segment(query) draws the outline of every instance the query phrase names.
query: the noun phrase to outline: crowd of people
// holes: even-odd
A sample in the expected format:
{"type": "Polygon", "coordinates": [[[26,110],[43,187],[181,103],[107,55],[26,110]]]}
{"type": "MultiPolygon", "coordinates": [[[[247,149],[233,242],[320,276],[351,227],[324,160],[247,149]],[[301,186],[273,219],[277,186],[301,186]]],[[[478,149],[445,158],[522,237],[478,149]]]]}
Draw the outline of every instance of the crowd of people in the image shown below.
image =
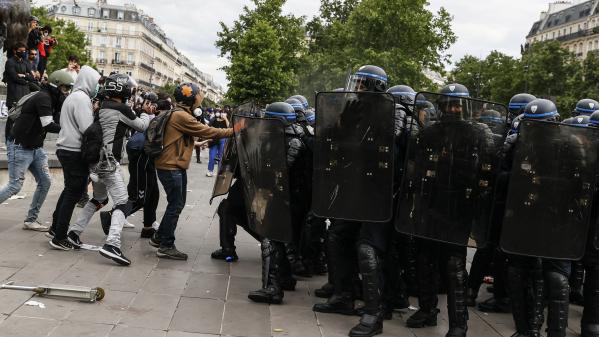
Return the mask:
{"type": "Polygon", "coordinates": [[[592,229],[576,239],[584,251],[582,259],[548,257],[540,253],[505,252],[501,243],[510,177],[521,149],[520,124],[531,120],[587,128],[599,127],[599,102],[587,98],[578,102],[572,117],[561,122],[555,103],[526,94],[515,95],[504,112],[499,104],[473,100],[465,86],[456,83],[445,86],[436,94],[421,95],[405,84],[389,87],[386,72],[378,66],[365,65],[348,79],[347,86],[317,97],[319,112],[311,108],[305,96],[295,95],[264,107],[248,106],[201,109],[204,93],[196,83],[178,83],[172,95],[141,90],[132,76],[116,73],[105,76],[73,59],[69,67],[45,76],[45,66],[52,44],[42,28],[31,40],[36,50],[18,42],[7,65],[11,111],[6,126],[9,180],[0,190],[0,203],[21,190],[26,171],[32,172],[38,184],[22,228],[47,233],[51,248],[67,251],[83,248],[84,231],[97,211],[106,239],[98,253],[122,266],[131,264],[122,249],[121,235],[128,216],[143,209],[142,238],[148,238],[158,257],[185,261],[189,256],[175,247],[177,222],[186,202],[187,172],[195,149],[197,162],[202,148],[210,147],[207,175],[221,184],[224,177],[232,176],[217,210],[221,248],[212,253],[212,258],[234,263],[238,258],[234,241],[239,225],[261,244],[262,287],[247,294],[251,301],[281,305],[285,291],[294,291],[297,277],[328,274],[328,282],[314,293],[327,301],[314,305],[313,311],[362,317],[348,336],[373,336],[382,332],[384,319],[391,319],[393,311],[409,308],[409,296],[418,297],[419,309],[405,322],[410,329],[437,325],[439,292],[447,294],[449,328],[446,337],[467,336],[469,306],[474,307],[484,278],[493,278],[493,298],[478,304],[479,311],[513,313],[517,337],[540,336],[547,306],[547,336],[565,337],[570,303],[584,305],[582,336],[599,337],[599,247],[594,241],[595,202],[585,202],[581,211],[592,229]],[[53,212],[51,226],[42,225],[37,219],[51,184],[44,142],[47,133],[58,133],[56,153],[62,167],[64,186],[53,212]],[[159,180],[166,193],[167,207],[160,222],[156,215],[159,199],[159,180]],[[466,267],[467,247],[477,247],[469,274],[466,267]],[[125,152],[128,159],[129,182],[125,180],[120,168],[125,152]],[[83,207],[74,220],[72,215],[78,202],[83,207]],[[84,199],[91,181],[93,193],[84,199]],[[472,184],[471,177],[484,177],[472,184]],[[102,210],[111,200],[112,209],[102,210]],[[365,304],[356,308],[357,298],[365,304]],[[356,175],[368,172],[358,181],[356,175]],[[493,197],[482,197],[488,191],[493,197]]]}

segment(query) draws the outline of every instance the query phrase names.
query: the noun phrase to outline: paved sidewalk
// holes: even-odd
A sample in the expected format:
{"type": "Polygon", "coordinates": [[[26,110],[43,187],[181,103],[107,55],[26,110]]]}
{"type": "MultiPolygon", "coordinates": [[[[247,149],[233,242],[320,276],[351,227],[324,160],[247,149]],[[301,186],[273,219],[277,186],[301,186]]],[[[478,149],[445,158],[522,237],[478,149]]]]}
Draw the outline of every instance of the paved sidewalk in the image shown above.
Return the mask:
{"type": "MultiPolygon", "coordinates": [[[[141,212],[128,219],[138,227],[125,230],[123,240],[124,253],[133,261],[131,267],[121,267],[91,251],[63,252],[49,249],[48,240],[43,234],[21,230],[21,224],[34,189],[32,176],[28,175],[26,187],[19,195],[27,195],[24,199],[10,200],[0,207],[0,281],[9,280],[37,285],[47,283],[104,287],[107,297],[99,303],[86,303],[34,297],[45,305],[45,309],[23,305],[33,297],[26,291],[0,290],[0,337],[36,337],[41,336],[72,337],[166,337],[202,337],[213,336],[262,337],[268,336],[327,337],[347,336],[349,329],[357,323],[358,317],[314,313],[311,309],[313,304],[322,301],[311,294],[326,281],[324,277],[299,280],[296,292],[286,292],[283,305],[267,305],[251,303],[247,298],[247,292],[260,287],[260,255],[258,243],[240,229],[238,239],[239,262],[230,264],[210,259],[209,253],[218,247],[218,219],[213,217],[218,201],[208,206],[213,180],[205,177],[207,157],[202,164],[192,163],[189,173],[189,190],[187,204],[180,219],[177,234],[177,247],[191,256],[188,261],[159,260],[145,238],[140,240],[141,212]]],[[[471,309],[468,336],[512,336],[513,324],[510,315],[488,315],[471,309]]],[[[407,337],[412,336],[443,337],[447,329],[445,296],[440,299],[441,314],[438,328],[416,329],[405,328],[406,313],[395,313],[393,320],[385,322],[383,336],[407,337]]],[[[62,185],[62,173],[55,169],[50,195],[41,213],[41,222],[49,221],[62,185]]],[[[96,214],[87,232],[81,237],[85,243],[101,245],[104,237],[96,214]]],[[[577,336],[582,308],[572,307],[570,318],[570,336],[577,336]]],[[[158,209],[160,218],[166,206],[163,191],[158,209]]],[[[0,170],[0,185],[6,182],[6,171],[0,170]]],[[[480,299],[484,300],[490,296],[483,288],[480,299]]],[[[418,301],[411,299],[414,306],[418,301]]]]}

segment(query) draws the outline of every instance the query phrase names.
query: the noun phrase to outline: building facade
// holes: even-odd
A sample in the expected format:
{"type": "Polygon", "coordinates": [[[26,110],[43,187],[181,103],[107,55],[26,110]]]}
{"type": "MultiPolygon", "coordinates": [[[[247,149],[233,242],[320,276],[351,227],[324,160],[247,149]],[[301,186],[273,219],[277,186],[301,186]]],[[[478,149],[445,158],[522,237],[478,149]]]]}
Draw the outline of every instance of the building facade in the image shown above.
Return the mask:
{"type": "Polygon", "coordinates": [[[536,42],[552,40],[556,40],[560,42],[562,46],[580,58],[584,58],[591,53],[599,55],[599,0],[573,2],[569,1],[557,1],[549,4],[548,10],[541,12],[539,20],[534,23],[526,39],[528,47],[536,42]]]}
{"type": "Polygon", "coordinates": [[[141,86],[149,88],[180,82],[193,82],[198,84],[207,92],[206,97],[215,102],[219,102],[223,95],[223,88],[214,81],[211,75],[201,71],[186,57],[177,50],[173,42],[155,22],[153,18],[145,14],[130,3],[122,6],[108,4],[106,0],[99,0],[95,2],[85,2],[73,0],[62,0],[48,7],[49,14],[57,18],[73,22],[81,31],[85,32],[90,46],[88,52],[89,56],[96,64],[98,69],[101,73],[108,74],[112,72],[125,73],[134,77],[141,86]]]}

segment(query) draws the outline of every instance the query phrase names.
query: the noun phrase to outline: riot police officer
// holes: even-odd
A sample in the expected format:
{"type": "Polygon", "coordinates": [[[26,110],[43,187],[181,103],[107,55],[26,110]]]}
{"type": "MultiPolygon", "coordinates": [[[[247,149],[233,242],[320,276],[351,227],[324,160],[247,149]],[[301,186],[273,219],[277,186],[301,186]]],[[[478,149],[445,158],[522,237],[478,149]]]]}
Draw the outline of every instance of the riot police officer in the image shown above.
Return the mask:
{"type": "Polygon", "coordinates": [[[593,113],[599,109],[599,103],[595,100],[587,98],[578,101],[575,108],[572,112],[572,116],[578,116],[582,115],[589,116],[593,113]]]}
{"type": "MultiPolygon", "coordinates": [[[[547,329],[548,337],[565,336],[568,316],[568,280],[570,273],[571,263],[567,261],[544,259],[508,254],[507,280],[509,285],[508,290],[512,308],[512,313],[516,327],[515,337],[531,337],[540,336],[540,329],[543,323],[544,292],[548,295],[548,310],[547,329]]],[[[538,99],[529,103],[525,108],[522,121],[526,119],[548,121],[559,121],[559,115],[553,102],[543,99],[538,99]]],[[[519,133],[508,135],[504,144],[502,164],[504,170],[511,170],[516,142],[519,133]]]]}
{"type": "MultiPolygon", "coordinates": [[[[464,243],[468,242],[471,224],[455,223],[462,221],[462,217],[454,215],[462,212],[459,207],[470,204],[468,200],[462,200],[464,193],[467,193],[473,183],[470,178],[462,178],[463,182],[454,181],[456,177],[450,173],[445,173],[439,168],[436,176],[433,172],[432,185],[437,181],[453,181],[454,186],[447,190],[442,187],[433,187],[441,194],[432,197],[436,198],[451,197],[460,200],[452,200],[456,204],[449,212],[444,208],[433,203],[430,206],[435,216],[427,216],[416,223],[416,226],[426,226],[426,231],[421,233],[422,239],[418,239],[417,267],[419,286],[419,301],[420,309],[407,320],[407,327],[418,328],[437,325],[438,286],[435,277],[440,267],[446,267],[445,276],[447,282],[447,299],[449,327],[446,337],[466,337],[468,314],[465,299],[467,274],[466,269],[466,247],[464,243]],[[460,231],[465,237],[453,237],[441,232],[451,230],[444,225],[465,229],[460,231]],[[439,231],[439,233],[425,233],[430,230],[439,231]],[[437,265],[441,260],[442,266],[437,265]],[[453,192],[458,190],[460,194],[453,192]]],[[[420,141],[418,151],[432,151],[439,155],[439,165],[455,165],[443,158],[449,150],[438,149],[440,139],[457,137],[454,142],[467,141],[470,145],[474,144],[471,150],[481,152],[494,147],[493,134],[486,124],[469,122],[465,119],[473,117],[468,115],[469,93],[467,88],[460,84],[451,84],[442,88],[437,103],[440,114],[437,121],[425,126],[419,135],[420,141]]],[[[455,153],[457,161],[464,161],[462,169],[466,169],[471,156],[460,157],[460,153],[455,153]]],[[[430,162],[428,154],[418,153],[417,163],[423,160],[422,165],[426,165],[430,162]]],[[[425,166],[415,169],[423,174],[435,169],[425,166]]],[[[409,220],[402,215],[398,219],[403,222],[409,220]]],[[[449,172],[460,169],[454,166],[449,172]]]]}
{"type": "MultiPolygon", "coordinates": [[[[291,221],[294,232],[296,227],[300,227],[307,212],[307,206],[302,198],[305,194],[306,183],[304,174],[306,155],[306,147],[302,141],[303,130],[296,122],[296,115],[294,109],[290,104],[283,102],[275,102],[267,106],[264,116],[282,120],[285,124],[286,161],[289,177],[290,203],[291,221]]],[[[286,249],[284,243],[265,237],[261,241],[262,259],[262,281],[263,285],[261,289],[249,292],[248,297],[252,301],[264,303],[280,304],[284,296],[283,290],[294,290],[296,281],[292,276],[291,267],[288,260],[285,256],[286,249]]]]}
{"type": "MultiPolygon", "coordinates": [[[[592,210],[591,219],[591,229],[586,253],[582,261],[586,272],[584,280],[584,308],[581,323],[581,337],[599,337],[599,227],[597,201],[596,200],[592,210]]],[[[599,128],[599,111],[595,111],[590,117],[588,126],[594,128],[599,128]]]]}

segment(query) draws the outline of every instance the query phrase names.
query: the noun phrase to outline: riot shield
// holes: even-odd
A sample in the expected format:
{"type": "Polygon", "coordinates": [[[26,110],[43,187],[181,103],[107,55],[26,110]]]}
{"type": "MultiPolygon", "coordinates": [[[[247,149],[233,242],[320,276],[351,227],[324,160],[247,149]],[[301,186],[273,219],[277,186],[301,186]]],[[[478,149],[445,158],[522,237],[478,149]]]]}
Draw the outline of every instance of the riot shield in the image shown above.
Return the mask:
{"type": "Polygon", "coordinates": [[[219,164],[218,171],[215,181],[211,198],[209,203],[211,204],[214,198],[227,194],[233,180],[238,163],[237,153],[235,147],[235,141],[231,138],[226,141],[221,160],[219,164]]]}
{"type": "Polygon", "coordinates": [[[598,162],[597,153],[599,146],[599,129],[591,128],[584,128],[557,123],[523,120],[520,124],[520,128],[514,154],[500,244],[501,248],[506,252],[512,254],[559,259],[577,260],[583,257],[588,239],[591,206],[596,187],[598,162]]]}
{"type": "Polygon", "coordinates": [[[494,179],[497,171],[496,154],[501,143],[487,124],[479,122],[480,112],[489,108],[506,110],[501,105],[474,99],[430,93],[417,93],[414,117],[418,122],[419,133],[413,132],[407,148],[406,159],[395,224],[396,229],[400,232],[419,237],[464,246],[481,247],[487,244],[490,231],[490,214],[494,179]]]}
{"type": "Polygon", "coordinates": [[[233,115],[234,135],[241,177],[242,177],[249,223],[250,227],[261,236],[277,241],[288,242],[292,240],[292,230],[290,210],[289,180],[287,167],[284,128],[283,121],[276,119],[246,117],[233,115]]]}
{"type": "Polygon", "coordinates": [[[321,92],[316,95],[316,124],[314,141],[313,168],[312,210],[318,217],[369,222],[385,222],[391,219],[393,211],[393,190],[394,122],[395,104],[392,95],[384,93],[364,92],[321,92]]]}

